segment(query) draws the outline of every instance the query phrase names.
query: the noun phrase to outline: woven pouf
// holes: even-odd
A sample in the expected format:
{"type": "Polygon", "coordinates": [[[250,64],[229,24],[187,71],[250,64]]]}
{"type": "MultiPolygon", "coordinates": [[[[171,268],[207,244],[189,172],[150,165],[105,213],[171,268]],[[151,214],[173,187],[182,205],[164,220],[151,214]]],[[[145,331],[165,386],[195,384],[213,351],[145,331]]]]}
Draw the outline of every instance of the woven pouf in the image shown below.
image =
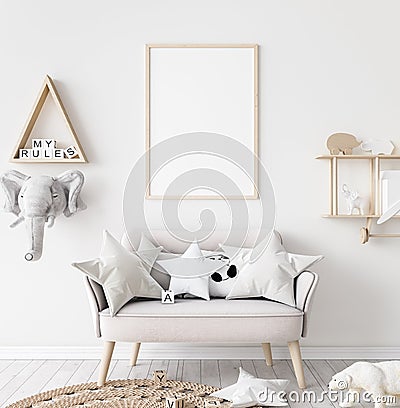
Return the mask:
{"type": "Polygon", "coordinates": [[[115,380],[107,382],[105,386],[99,388],[95,382],[69,386],[44,392],[24,399],[8,406],[7,408],[84,408],[88,407],[93,408],[165,408],[166,403],[165,399],[168,397],[185,398],[185,405],[199,408],[203,408],[206,400],[221,401],[221,408],[227,408],[232,404],[209,396],[212,393],[218,390],[218,388],[197,383],[168,380],[164,383],[155,385],[154,380],[138,379],[130,380],[115,380]]]}

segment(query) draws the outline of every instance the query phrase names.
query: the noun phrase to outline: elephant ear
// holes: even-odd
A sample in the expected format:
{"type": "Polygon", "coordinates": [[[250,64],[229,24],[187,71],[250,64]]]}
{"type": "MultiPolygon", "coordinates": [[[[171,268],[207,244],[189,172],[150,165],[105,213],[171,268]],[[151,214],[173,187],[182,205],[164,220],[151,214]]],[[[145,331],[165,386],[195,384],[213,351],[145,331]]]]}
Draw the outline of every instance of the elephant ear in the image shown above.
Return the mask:
{"type": "Polygon", "coordinates": [[[80,193],[84,182],[84,177],[83,173],[78,170],[72,170],[61,174],[57,179],[61,184],[64,190],[67,200],[67,204],[63,214],[67,217],[69,217],[78,211],[85,210],[87,207],[80,197],[80,193]]]}
{"type": "Polygon", "coordinates": [[[5,173],[0,176],[0,183],[6,195],[6,199],[4,205],[4,211],[13,213],[17,216],[20,212],[20,208],[18,204],[18,197],[21,189],[26,180],[28,180],[30,177],[26,175],[15,170],[12,170],[5,173]]]}

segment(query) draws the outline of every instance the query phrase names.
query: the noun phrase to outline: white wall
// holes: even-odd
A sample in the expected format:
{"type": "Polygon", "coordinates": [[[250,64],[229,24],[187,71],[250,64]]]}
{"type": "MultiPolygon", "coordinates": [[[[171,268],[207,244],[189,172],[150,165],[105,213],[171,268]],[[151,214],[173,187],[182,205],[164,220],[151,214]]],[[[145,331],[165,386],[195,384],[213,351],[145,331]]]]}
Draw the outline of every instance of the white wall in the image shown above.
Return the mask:
{"type": "Polygon", "coordinates": [[[332,131],[345,130],[364,138],[390,138],[400,147],[400,55],[398,51],[400,2],[396,1],[334,0],[215,0],[77,1],[22,1],[0,0],[0,133],[1,137],[0,172],[13,168],[29,174],[57,174],[67,169],[68,165],[31,165],[9,164],[8,160],[46,72],[54,78],[90,161],[88,165],[73,166],[84,171],[88,179],[83,193],[89,209],[71,219],[58,219],[54,229],[46,231],[44,256],[40,262],[29,264],[24,260],[25,238],[23,226],[10,231],[11,214],[2,214],[0,218],[1,262],[0,273],[0,346],[89,346],[98,344],[93,334],[87,301],[80,273],[69,266],[71,262],[97,256],[101,242],[103,227],[118,235],[122,232],[122,197],[125,181],[134,162],[144,152],[144,43],[258,43],[260,47],[260,151],[275,186],[278,208],[278,227],[291,251],[325,254],[326,260],[316,268],[321,277],[309,337],[304,344],[311,346],[397,346],[400,333],[398,317],[400,277],[398,265],[399,240],[376,240],[363,247],[358,241],[360,220],[327,220],[320,217],[327,207],[327,165],[313,158],[325,152],[325,140],[332,131]]]}

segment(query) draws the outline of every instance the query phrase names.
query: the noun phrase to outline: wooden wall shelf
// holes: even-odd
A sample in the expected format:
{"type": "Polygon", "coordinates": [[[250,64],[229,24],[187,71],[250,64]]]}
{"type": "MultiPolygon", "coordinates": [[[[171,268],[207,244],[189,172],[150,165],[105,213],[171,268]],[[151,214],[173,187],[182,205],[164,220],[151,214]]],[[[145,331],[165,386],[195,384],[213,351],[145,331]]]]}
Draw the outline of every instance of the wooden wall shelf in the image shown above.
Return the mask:
{"type": "MultiPolygon", "coordinates": [[[[364,219],[371,218],[379,218],[382,216],[380,215],[370,215],[372,214],[361,215],[357,214],[349,215],[344,214],[334,215],[325,214],[321,216],[324,218],[360,218],[364,219]]],[[[397,216],[390,217],[393,218],[400,218],[400,215],[395,215],[397,216]]]]}
{"type": "Polygon", "coordinates": [[[375,159],[389,160],[393,159],[392,160],[400,159],[400,155],[321,155],[316,157],[316,159],[327,159],[331,160],[336,158],[337,159],[353,160],[362,159],[370,159],[368,160],[375,159]]]}
{"type": "Polygon", "coordinates": [[[36,163],[48,164],[51,163],[55,164],[66,163],[88,163],[88,161],[85,161],[79,158],[66,159],[22,159],[16,158],[18,159],[11,159],[10,162],[17,163],[25,163],[29,164],[36,163]]]}
{"type": "Polygon", "coordinates": [[[19,163],[87,163],[88,161],[74,128],[52,79],[47,74],[31,113],[29,116],[25,126],[11,157],[10,162],[19,163]],[[78,154],[78,158],[67,159],[67,158],[55,160],[51,159],[19,159],[19,149],[25,148],[36,122],[41,112],[46,100],[49,95],[52,97],[55,104],[65,123],[78,154]]]}
{"type": "MultiPolygon", "coordinates": [[[[400,155],[320,155],[315,159],[329,160],[329,214],[323,215],[323,218],[360,218],[366,220],[366,226],[360,229],[361,243],[367,243],[370,238],[400,238],[400,234],[375,234],[371,233],[371,229],[372,221],[381,217],[381,202],[380,179],[381,161],[390,160],[400,160],[400,155]],[[371,213],[362,215],[356,214],[351,215],[345,214],[340,214],[338,210],[338,162],[342,160],[369,160],[370,198],[370,209],[371,213]]],[[[400,218],[400,215],[397,215],[392,218],[400,218]]]]}

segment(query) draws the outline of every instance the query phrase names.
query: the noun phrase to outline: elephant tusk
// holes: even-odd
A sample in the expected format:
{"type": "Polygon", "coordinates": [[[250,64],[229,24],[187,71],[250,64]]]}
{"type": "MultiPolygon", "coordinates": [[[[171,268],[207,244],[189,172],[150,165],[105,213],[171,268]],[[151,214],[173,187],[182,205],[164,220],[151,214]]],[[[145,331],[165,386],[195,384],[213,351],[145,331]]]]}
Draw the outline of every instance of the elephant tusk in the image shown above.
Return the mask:
{"type": "Polygon", "coordinates": [[[48,216],[47,219],[48,224],[47,227],[49,228],[53,227],[55,219],[55,216],[51,215],[52,216],[48,216]]]}
{"type": "Polygon", "coordinates": [[[24,221],[24,217],[22,215],[18,217],[16,221],[14,221],[11,225],[10,223],[10,228],[14,228],[24,221]]]}

